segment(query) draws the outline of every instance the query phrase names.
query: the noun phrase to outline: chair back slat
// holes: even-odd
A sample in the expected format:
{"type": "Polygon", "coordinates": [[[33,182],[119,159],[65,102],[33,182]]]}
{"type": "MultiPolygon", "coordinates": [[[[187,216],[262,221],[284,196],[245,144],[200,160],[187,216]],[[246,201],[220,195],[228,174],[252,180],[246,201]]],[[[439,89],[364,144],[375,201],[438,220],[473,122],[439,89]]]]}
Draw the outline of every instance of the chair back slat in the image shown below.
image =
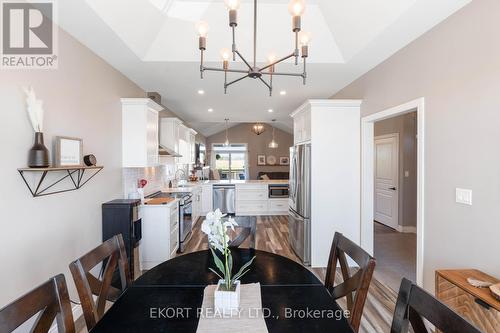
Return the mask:
{"type": "Polygon", "coordinates": [[[410,325],[415,333],[427,333],[431,332],[424,323],[424,319],[431,323],[435,328],[444,333],[480,333],[481,331],[443,303],[435,298],[424,290],[403,277],[398,295],[391,329],[391,333],[407,333],[410,325]]]}
{"type": "Polygon", "coordinates": [[[90,331],[102,317],[105,311],[106,301],[115,301],[122,292],[132,284],[128,267],[128,262],[122,236],[121,234],[115,236],[80,258],[69,265],[81,302],[87,329],[90,331]],[[117,269],[120,275],[121,289],[115,288],[112,284],[113,276],[117,269]],[[105,268],[101,269],[102,275],[101,279],[94,276],[90,271],[100,263],[105,268]],[[97,296],[95,302],[93,295],[97,296]]]}
{"type": "Polygon", "coordinates": [[[57,323],[57,328],[59,333],[74,333],[75,329],[66,282],[63,274],[59,274],[46,282],[0,310],[0,332],[10,333],[34,316],[38,314],[31,330],[32,333],[48,333],[55,319],[57,323]]]}
{"type": "Polygon", "coordinates": [[[340,233],[336,232],[332,243],[325,280],[325,286],[331,294],[333,298],[337,299],[342,297],[346,297],[347,308],[350,312],[349,318],[351,326],[355,332],[358,332],[361,320],[362,313],[375,266],[375,259],[360,247],[340,233]],[[351,275],[347,257],[351,258],[359,267],[358,271],[353,275],[351,275]],[[337,268],[337,263],[339,264],[342,272],[343,282],[337,285],[335,284],[335,280],[337,268]]]}

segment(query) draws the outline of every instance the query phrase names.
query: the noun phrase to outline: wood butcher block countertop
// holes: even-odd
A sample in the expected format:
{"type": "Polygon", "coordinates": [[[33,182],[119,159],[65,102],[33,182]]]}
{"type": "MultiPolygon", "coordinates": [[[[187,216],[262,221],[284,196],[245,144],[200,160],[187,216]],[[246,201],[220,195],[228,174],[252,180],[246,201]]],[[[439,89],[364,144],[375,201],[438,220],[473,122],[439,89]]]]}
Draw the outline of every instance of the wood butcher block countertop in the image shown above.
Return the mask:
{"type": "Polygon", "coordinates": [[[500,301],[496,300],[490,292],[490,288],[478,288],[471,285],[466,281],[468,277],[478,280],[490,282],[495,284],[500,282],[499,280],[482,272],[478,270],[472,269],[463,269],[459,270],[437,270],[437,274],[469,293],[485,302],[500,312],[500,301]]]}
{"type": "Polygon", "coordinates": [[[145,204],[148,205],[165,205],[173,202],[177,200],[178,199],[166,197],[168,198],[153,198],[145,201],[145,204]]]}

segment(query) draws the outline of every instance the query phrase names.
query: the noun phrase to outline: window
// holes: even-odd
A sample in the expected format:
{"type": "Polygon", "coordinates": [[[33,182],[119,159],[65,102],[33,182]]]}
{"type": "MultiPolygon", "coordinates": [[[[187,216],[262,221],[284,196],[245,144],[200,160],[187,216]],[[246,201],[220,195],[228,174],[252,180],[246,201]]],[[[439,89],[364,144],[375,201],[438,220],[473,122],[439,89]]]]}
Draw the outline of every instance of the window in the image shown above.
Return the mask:
{"type": "Polygon", "coordinates": [[[225,146],[222,144],[213,144],[214,163],[213,164],[220,174],[221,179],[230,180],[243,180],[247,179],[247,148],[246,144],[230,144],[229,146],[225,146]]]}

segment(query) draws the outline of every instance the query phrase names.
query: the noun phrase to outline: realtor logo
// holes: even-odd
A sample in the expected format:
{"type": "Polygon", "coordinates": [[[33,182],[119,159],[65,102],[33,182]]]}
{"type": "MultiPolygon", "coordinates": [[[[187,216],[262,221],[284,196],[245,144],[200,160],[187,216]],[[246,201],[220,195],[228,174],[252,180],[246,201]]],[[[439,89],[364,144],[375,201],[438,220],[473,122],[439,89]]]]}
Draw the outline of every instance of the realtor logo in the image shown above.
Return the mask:
{"type": "Polygon", "coordinates": [[[1,5],[2,31],[1,35],[2,39],[2,52],[1,67],[4,69],[8,68],[39,69],[53,69],[57,67],[57,57],[55,53],[56,39],[56,33],[57,29],[54,24],[54,3],[50,1],[27,2],[23,1],[2,1],[1,5]]]}

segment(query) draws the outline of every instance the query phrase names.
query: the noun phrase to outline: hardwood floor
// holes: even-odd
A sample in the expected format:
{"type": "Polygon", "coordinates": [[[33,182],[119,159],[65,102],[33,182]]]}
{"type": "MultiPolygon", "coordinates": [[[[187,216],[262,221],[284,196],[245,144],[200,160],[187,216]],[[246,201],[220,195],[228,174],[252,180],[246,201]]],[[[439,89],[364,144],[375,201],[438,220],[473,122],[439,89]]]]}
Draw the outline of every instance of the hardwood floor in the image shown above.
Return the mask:
{"type": "MultiPolygon", "coordinates": [[[[388,287],[373,278],[369,291],[360,328],[360,332],[372,333],[377,332],[389,332],[395,304],[398,295],[388,287]]],[[[258,216],[257,222],[256,249],[262,250],[281,255],[289,258],[300,263],[299,259],[293,252],[288,242],[288,231],[287,216],[258,216]]],[[[185,253],[208,249],[207,237],[200,231],[202,219],[201,217],[193,229],[193,235],[187,246],[185,253]]],[[[309,268],[320,280],[324,281],[326,268],[309,268]]],[[[342,299],[339,303],[345,309],[345,303],[342,299]]],[[[242,247],[248,246],[248,244],[243,243],[242,247]]],[[[341,281],[341,276],[336,277],[341,281]]]]}

